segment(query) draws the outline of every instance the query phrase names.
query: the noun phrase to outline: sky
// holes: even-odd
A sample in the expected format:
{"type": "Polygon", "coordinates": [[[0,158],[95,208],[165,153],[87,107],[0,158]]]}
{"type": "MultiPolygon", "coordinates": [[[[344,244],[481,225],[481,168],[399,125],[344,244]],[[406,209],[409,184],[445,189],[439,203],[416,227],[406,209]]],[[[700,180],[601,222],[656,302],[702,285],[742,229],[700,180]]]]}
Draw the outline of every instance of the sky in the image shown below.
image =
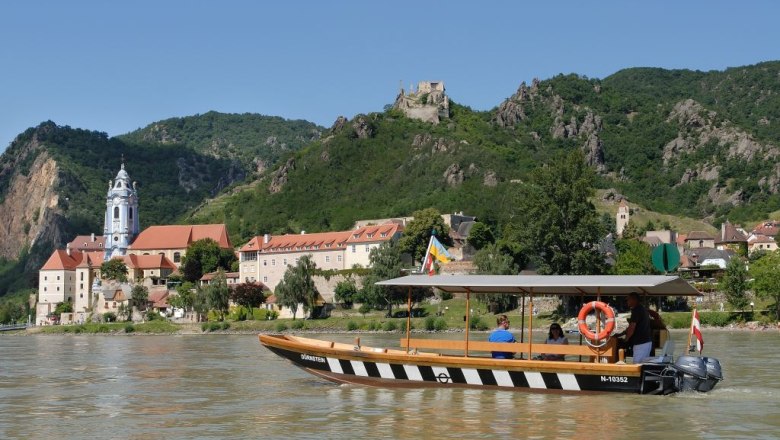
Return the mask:
{"type": "Polygon", "coordinates": [[[780,1],[557,1],[553,2],[371,1],[188,1],[182,0],[118,2],[26,0],[22,2],[0,2],[0,151],[4,150],[17,134],[44,121],[119,135],[165,118],[216,111],[234,113],[251,112],[313,121],[328,128],[337,117],[379,111],[394,100],[402,81],[405,87],[422,80],[443,80],[451,100],[481,110],[491,109],[513,93],[521,82],[570,72],[600,79],[624,68],[644,66],[712,70],[780,59],[780,1]]]}

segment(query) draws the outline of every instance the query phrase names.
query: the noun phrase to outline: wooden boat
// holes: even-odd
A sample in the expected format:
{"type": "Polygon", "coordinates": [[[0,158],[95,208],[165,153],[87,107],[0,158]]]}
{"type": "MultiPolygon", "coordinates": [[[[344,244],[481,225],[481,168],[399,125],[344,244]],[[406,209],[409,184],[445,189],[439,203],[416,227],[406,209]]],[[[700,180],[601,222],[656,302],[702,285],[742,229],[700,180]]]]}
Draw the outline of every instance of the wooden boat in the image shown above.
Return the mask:
{"type": "MultiPolygon", "coordinates": [[[[519,344],[495,343],[471,340],[468,332],[471,294],[512,293],[529,297],[528,309],[533,311],[533,297],[540,295],[576,295],[582,297],[613,297],[635,292],[647,297],[670,296],[696,296],[701,294],[681,278],[670,276],[447,276],[413,275],[377,283],[384,286],[399,287],[434,287],[446,292],[466,294],[465,337],[461,340],[412,339],[409,331],[400,341],[400,349],[362,346],[357,338],[354,344],[349,344],[285,335],[259,335],[261,344],[305,371],[333,382],[383,387],[458,387],[532,391],[579,393],[586,392],[617,392],[647,394],[668,394],[684,390],[709,391],[723,378],[717,359],[685,355],[675,359],[668,353],[639,364],[625,363],[623,349],[618,349],[616,338],[610,335],[603,340],[587,340],[579,345],[547,345],[533,342],[533,314],[529,319],[526,339],[524,329],[519,344]],[[534,360],[535,356],[543,353],[565,355],[566,361],[534,360]],[[515,359],[493,359],[489,353],[495,351],[516,353],[515,359]]],[[[602,325],[597,313],[597,335],[602,325]]]]}

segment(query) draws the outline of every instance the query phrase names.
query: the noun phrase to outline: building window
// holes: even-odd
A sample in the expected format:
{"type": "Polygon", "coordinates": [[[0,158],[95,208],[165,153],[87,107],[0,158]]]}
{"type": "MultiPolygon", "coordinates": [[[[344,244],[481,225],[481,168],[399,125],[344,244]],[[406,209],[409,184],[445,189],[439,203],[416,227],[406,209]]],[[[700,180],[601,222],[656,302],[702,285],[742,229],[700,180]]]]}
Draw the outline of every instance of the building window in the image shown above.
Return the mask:
{"type": "Polygon", "coordinates": [[[330,256],[325,256],[325,262],[328,263],[330,262],[330,256]]]}
{"type": "Polygon", "coordinates": [[[266,283],[268,282],[268,277],[266,276],[263,277],[263,282],[267,282],[266,283]]]}
{"type": "Polygon", "coordinates": [[[337,261],[340,262],[342,261],[342,255],[338,255],[337,257],[337,261]]]}
{"type": "Polygon", "coordinates": [[[284,259],[283,260],[283,264],[285,267],[288,263],[286,258],[284,259]]]}
{"type": "Polygon", "coordinates": [[[351,245],[351,247],[352,253],[356,253],[356,245],[351,245]]]}
{"type": "Polygon", "coordinates": [[[44,281],[47,281],[47,276],[45,276],[44,279],[44,281]]]}
{"type": "Polygon", "coordinates": [[[133,218],[133,208],[131,207],[129,207],[129,219],[132,220],[133,218]]]}
{"type": "Polygon", "coordinates": [[[181,253],[179,252],[174,252],[173,259],[174,259],[174,263],[179,263],[181,260],[181,253]]]}
{"type": "Polygon", "coordinates": [[[104,304],[104,308],[107,309],[108,309],[108,302],[105,302],[104,304]]]}
{"type": "Polygon", "coordinates": [[[102,248],[103,247],[103,243],[99,243],[99,247],[102,248]]]}
{"type": "Polygon", "coordinates": [[[80,274],[80,280],[83,281],[84,279],[84,274],[82,271],[80,274]]]}
{"type": "Polygon", "coordinates": [[[80,289],[83,289],[83,283],[80,283],[80,289]]]}
{"type": "Polygon", "coordinates": [[[365,251],[368,252],[370,251],[370,245],[366,244],[365,247],[365,251]]]}
{"type": "Polygon", "coordinates": [[[267,266],[267,260],[264,259],[263,262],[263,266],[267,266]]]}
{"type": "Polygon", "coordinates": [[[58,274],[57,279],[58,282],[60,280],[60,276],[58,274]]]}
{"type": "Polygon", "coordinates": [[[60,289],[60,288],[58,285],[56,289],[58,292],[60,289]]]}
{"type": "Polygon", "coordinates": [[[275,259],[272,259],[271,262],[271,266],[275,266],[275,259]]]}
{"type": "Polygon", "coordinates": [[[114,214],[113,216],[114,220],[118,220],[119,218],[119,213],[120,211],[118,206],[116,207],[114,207],[114,214]]]}
{"type": "Polygon", "coordinates": [[[43,289],[45,293],[47,291],[47,287],[45,287],[43,289]]]}
{"type": "Polygon", "coordinates": [[[241,254],[242,256],[243,261],[256,261],[257,259],[257,252],[245,252],[241,254]]]}

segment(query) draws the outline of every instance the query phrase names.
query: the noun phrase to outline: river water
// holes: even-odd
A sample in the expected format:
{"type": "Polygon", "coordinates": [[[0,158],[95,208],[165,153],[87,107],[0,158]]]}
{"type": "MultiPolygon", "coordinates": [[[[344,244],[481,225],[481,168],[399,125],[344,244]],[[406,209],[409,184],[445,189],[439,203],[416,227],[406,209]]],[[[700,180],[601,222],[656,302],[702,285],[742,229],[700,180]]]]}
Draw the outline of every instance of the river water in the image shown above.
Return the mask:
{"type": "MultiPolygon", "coordinates": [[[[114,439],[373,438],[519,438],[638,439],[642,438],[759,439],[780,438],[780,332],[705,332],[706,354],[720,359],[727,379],[709,394],[680,394],[671,396],[530,394],[505,391],[420,389],[379,389],[329,384],[298,369],[261,347],[255,335],[142,336],[46,335],[0,337],[0,439],[114,439]]],[[[397,346],[399,334],[389,335],[362,335],[363,345],[397,346]]],[[[351,341],[352,335],[328,335],[332,340],[351,341]]],[[[674,333],[680,348],[686,334],[674,333]]]]}

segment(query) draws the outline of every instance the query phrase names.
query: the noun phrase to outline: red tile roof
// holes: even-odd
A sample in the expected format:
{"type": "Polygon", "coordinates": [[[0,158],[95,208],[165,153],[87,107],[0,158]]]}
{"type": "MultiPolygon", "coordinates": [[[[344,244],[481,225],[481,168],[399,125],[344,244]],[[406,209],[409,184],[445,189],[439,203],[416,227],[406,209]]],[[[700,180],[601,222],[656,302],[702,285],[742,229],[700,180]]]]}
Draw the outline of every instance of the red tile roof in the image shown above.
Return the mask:
{"type": "MultiPolygon", "coordinates": [[[[199,279],[202,281],[209,281],[216,277],[217,276],[217,272],[213,272],[205,274],[199,279]]],[[[239,272],[226,272],[225,275],[226,279],[238,279],[239,277],[239,272]]]]}
{"type": "Polygon", "coordinates": [[[206,238],[210,238],[216,241],[221,248],[229,249],[233,247],[230,241],[225,224],[211,224],[209,225],[176,225],[152,226],[142,231],[129,247],[133,250],[186,249],[192,242],[206,238]]]}
{"type": "Polygon", "coordinates": [[[127,266],[127,268],[144,270],[147,269],[169,269],[173,270],[177,268],[174,263],[169,260],[166,256],[157,254],[159,255],[128,255],[121,257],[127,266]]]}
{"type": "Polygon", "coordinates": [[[780,231],[780,221],[767,221],[759,223],[753,230],[754,233],[769,236],[777,236],[780,231]]]}
{"type": "Polygon", "coordinates": [[[93,251],[103,250],[105,242],[105,236],[94,236],[94,242],[92,235],[80,235],[76,237],[69,243],[71,248],[82,251],[86,250],[93,251]]]}
{"type": "Polygon", "coordinates": [[[720,243],[743,243],[747,241],[747,237],[734,225],[727,221],[723,223],[717,242],[720,243]]]}
{"type": "Polygon", "coordinates": [[[714,240],[715,238],[709,234],[703,231],[693,231],[688,234],[686,241],[697,240],[714,240]]]}
{"type": "Polygon", "coordinates": [[[169,306],[167,302],[168,297],[169,293],[167,289],[157,289],[149,292],[148,302],[151,302],[153,307],[158,308],[166,308],[169,306]]]}
{"type": "Polygon", "coordinates": [[[81,261],[83,257],[81,252],[73,250],[68,254],[67,250],[61,250],[56,249],[40,270],[75,270],[81,261]]]}
{"type": "Polygon", "coordinates": [[[321,250],[333,250],[344,249],[348,244],[359,243],[367,243],[388,241],[403,228],[399,224],[393,223],[381,225],[362,227],[354,230],[333,232],[298,234],[290,234],[269,237],[269,241],[265,244],[263,236],[255,236],[240,248],[240,252],[260,251],[266,253],[293,252],[297,251],[301,252],[321,250]]]}
{"type": "Polygon", "coordinates": [[[753,243],[774,243],[775,239],[774,238],[769,236],[756,234],[757,235],[752,236],[750,240],[748,241],[752,244],[753,243]]]}

